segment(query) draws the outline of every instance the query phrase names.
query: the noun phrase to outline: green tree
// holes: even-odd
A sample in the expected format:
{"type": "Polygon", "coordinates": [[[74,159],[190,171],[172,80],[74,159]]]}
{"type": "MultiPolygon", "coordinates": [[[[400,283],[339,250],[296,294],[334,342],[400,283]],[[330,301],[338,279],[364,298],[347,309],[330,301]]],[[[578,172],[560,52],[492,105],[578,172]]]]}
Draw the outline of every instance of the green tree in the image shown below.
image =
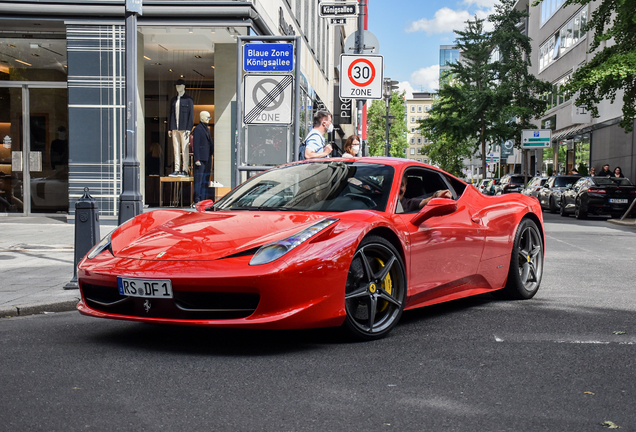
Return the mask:
{"type": "MultiPolygon", "coordinates": [[[[600,5],[593,13],[582,31],[594,30],[593,40],[590,46],[590,53],[597,51],[596,55],[587,63],[575,71],[565,90],[571,93],[579,92],[575,102],[579,106],[586,105],[594,117],[599,117],[598,104],[605,99],[615,102],[618,90],[624,90],[621,127],[627,132],[633,131],[636,109],[636,0],[568,0],[564,5],[577,4],[581,5],[596,4],[600,5]],[[603,43],[612,40],[610,44],[603,43]]],[[[533,6],[538,5],[542,1],[534,1],[533,6]]]]}
{"type": "Polygon", "coordinates": [[[486,173],[486,144],[502,134],[498,129],[501,122],[501,108],[498,104],[495,67],[490,60],[492,49],[491,35],[483,29],[484,20],[476,18],[468,20],[464,31],[454,30],[458,36],[455,43],[462,56],[462,61],[450,64],[450,73],[452,77],[447,83],[443,83],[438,93],[438,100],[429,112],[430,116],[420,122],[422,133],[435,142],[445,146],[439,148],[448,152],[448,157],[430,158],[439,164],[441,160],[452,160],[464,154],[468,148],[472,154],[481,149],[482,173],[486,173]]]}
{"type": "MultiPolygon", "coordinates": [[[[394,91],[390,100],[389,111],[390,115],[394,116],[389,133],[389,138],[391,145],[390,156],[404,158],[404,152],[407,147],[407,129],[405,115],[406,108],[405,93],[401,93],[394,91]]],[[[386,107],[385,100],[374,100],[367,112],[367,136],[370,156],[385,156],[386,131],[386,107]]]]}
{"type": "Polygon", "coordinates": [[[530,15],[524,10],[515,9],[516,0],[501,0],[495,7],[495,12],[487,18],[494,26],[491,39],[497,59],[493,63],[498,83],[496,96],[497,104],[501,107],[502,121],[496,131],[500,142],[514,139],[516,148],[521,148],[521,136],[522,130],[535,128],[531,120],[542,115],[547,107],[547,100],[542,96],[549,92],[552,87],[550,83],[538,79],[528,71],[531,65],[531,38],[526,35],[519,29],[518,24],[530,15]]]}

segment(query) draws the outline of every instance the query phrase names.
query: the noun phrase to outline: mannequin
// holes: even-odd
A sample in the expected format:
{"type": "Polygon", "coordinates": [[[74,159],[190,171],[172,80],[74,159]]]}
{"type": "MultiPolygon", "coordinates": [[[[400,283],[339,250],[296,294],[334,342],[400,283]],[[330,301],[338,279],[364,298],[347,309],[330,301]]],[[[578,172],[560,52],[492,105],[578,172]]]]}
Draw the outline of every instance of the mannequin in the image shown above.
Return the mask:
{"type": "Polygon", "coordinates": [[[185,81],[182,79],[178,79],[175,84],[177,95],[171,100],[170,105],[169,127],[168,136],[172,138],[174,153],[174,172],[168,176],[175,177],[179,176],[183,177],[188,176],[189,164],[189,138],[193,125],[194,106],[193,99],[189,96],[185,94],[185,81]]]}
{"type": "Polygon", "coordinates": [[[210,114],[208,111],[201,111],[200,116],[200,121],[194,130],[193,144],[194,162],[194,203],[207,199],[207,188],[213,162],[213,155],[214,149],[213,142],[209,128],[210,114]]]}

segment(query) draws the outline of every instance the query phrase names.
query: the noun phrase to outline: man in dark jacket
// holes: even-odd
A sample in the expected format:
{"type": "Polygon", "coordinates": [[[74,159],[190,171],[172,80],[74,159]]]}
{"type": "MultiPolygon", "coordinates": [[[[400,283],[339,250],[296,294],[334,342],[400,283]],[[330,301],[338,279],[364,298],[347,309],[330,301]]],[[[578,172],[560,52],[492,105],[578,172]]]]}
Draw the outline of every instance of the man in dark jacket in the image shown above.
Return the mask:
{"type": "Polygon", "coordinates": [[[206,199],[208,184],[212,166],[214,149],[213,142],[209,128],[210,114],[207,110],[200,113],[200,121],[194,130],[193,147],[194,173],[194,199],[195,203],[206,199]]]}

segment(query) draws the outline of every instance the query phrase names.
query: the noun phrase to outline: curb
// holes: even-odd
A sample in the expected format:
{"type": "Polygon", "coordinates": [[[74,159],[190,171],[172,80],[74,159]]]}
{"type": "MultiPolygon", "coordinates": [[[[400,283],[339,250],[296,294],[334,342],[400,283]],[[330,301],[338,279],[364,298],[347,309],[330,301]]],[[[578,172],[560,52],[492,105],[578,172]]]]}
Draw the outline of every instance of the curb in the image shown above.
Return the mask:
{"type": "Polygon", "coordinates": [[[617,225],[632,227],[636,228],[636,220],[634,219],[627,219],[623,220],[617,219],[608,219],[607,222],[617,225]]]}
{"type": "Polygon", "coordinates": [[[81,300],[79,297],[73,299],[56,302],[49,302],[36,304],[12,306],[12,307],[0,309],[0,319],[38,314],[52,312],[50,313],[72,311],[76,310],[77,303],[81,300]]]}

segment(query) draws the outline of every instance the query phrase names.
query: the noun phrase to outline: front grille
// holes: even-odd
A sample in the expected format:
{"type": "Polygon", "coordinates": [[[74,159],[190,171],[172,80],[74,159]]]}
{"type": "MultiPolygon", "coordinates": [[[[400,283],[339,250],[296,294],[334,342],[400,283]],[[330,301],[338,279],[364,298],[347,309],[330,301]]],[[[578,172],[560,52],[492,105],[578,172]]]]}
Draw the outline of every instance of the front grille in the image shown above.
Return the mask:
{"type": "Polygon", "coordinates": [[[259,294],[251,293],[194,292],[174,291],[174,299],[162,299],[131,297],[119,294],[118,288],[91,284],[82,284],[82,290],[88,306],[102,312],[129,316],[153,318],[194,320],[217,319],[238,319],[247,317],[253,313],[258,305],[260,298],[259,294]]]}

